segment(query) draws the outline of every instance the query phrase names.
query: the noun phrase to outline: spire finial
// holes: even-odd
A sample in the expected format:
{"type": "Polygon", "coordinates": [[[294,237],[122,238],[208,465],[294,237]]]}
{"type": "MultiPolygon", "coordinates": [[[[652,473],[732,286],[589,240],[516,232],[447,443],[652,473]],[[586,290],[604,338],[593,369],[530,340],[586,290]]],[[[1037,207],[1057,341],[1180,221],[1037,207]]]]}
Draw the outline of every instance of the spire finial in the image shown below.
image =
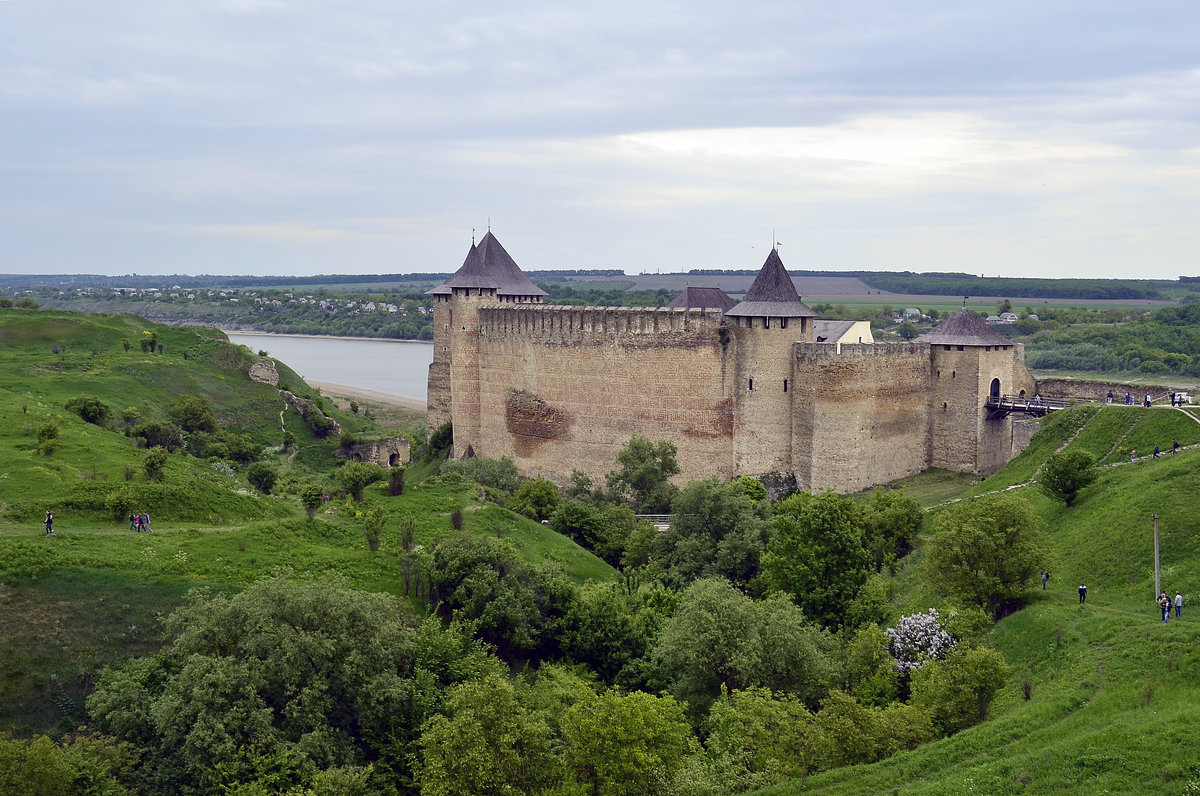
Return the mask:
{"type": "Polygon", "coordinates": [[[488,231],[490,234],[490,215],[487,220],[487,225],[488,231]]]}
{"type": "Polygon", "coordinates": [[[969,300],[969,296],[964,296],[962,305],[965,310],[966,305],[968,298],[969,300]]]}
{"type": "Polygon", "coordinates": [[[476,228],[472,226],[472,247],[474,247],[476,243],[476,228]]]}

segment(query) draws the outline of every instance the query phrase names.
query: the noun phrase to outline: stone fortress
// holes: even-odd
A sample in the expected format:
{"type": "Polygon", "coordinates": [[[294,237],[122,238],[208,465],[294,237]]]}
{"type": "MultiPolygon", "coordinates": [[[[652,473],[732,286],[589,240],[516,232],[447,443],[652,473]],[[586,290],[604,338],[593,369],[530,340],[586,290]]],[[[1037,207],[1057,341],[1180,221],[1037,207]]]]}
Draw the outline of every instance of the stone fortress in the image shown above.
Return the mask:
{"type": "Polygon", "coordinates": [[[513,457],[523,475],[543,475],[561,483],[576,468],[597,480],[616,467],[616,455],[633,434],[676,444],[682,479],[755,475],[778,487],[853,492],[932,468],[983,474],[995,472],[1028,442],[1008,415],[990,413],[984,405],[989,396],[1034,394],[1035,382],[1024,363],[1024,348],[996,333],[975,313],[962,309],[931,332],[909,343],[874,343],[866,324],[852,326],[855,342],[827,331],[835,321],[820,321],[802,301],[776,250],[772,250],[740,304],[716,289],[689,288],[664,308],[551,306],[490,231],[469,252],[461,268],[431,293],[434,298],[434,356],[428,380],[428,429],[453,423],[454,456],[513,457]]]}

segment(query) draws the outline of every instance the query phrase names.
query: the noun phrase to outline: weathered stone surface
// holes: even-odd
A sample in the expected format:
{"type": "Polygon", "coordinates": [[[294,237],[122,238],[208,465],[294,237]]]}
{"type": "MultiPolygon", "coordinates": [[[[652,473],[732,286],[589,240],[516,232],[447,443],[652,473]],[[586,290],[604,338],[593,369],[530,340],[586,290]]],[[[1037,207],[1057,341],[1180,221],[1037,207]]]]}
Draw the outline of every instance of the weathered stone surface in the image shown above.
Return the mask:
{"type": "Polygon", "coordinates": [[[279,376],[273,360],[267,359],[255,363],[249,370],[248,374],[250,379],[256,382],[268,384],[276,388],[279,383],[279,376]]]}
{"type": "Polygon", "coordinates": [[[334,454],[339,458],[351,461],[374,463],[387,467],[407,464],[410,459],[410,447],[408,439],[404,437],[391,437],[386,439],[359,442],[339,448],[334,454]]]}

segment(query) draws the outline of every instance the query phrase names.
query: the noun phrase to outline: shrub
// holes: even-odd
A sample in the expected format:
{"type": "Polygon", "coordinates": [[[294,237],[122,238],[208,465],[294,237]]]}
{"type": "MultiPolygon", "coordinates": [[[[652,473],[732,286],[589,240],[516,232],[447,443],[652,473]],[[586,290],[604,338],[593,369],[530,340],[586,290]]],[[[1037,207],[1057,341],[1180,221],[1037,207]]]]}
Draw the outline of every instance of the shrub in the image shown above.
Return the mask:
{"type": "Polygon", "coordinates": [[[189,396],[180,400],[171,410],[171,416],[182,429],[189,432],[201,431],[212,432],[216,430],[216,422],[212,405],[208,398],[203,396],[189,396]]]}
{"type": "Polygon", "coordinates": [[[376,464],[359,462],[348,462],[339,469],[335,477],[335,485],[353,497],[356,502],[362,502],[364,498],[364,491],[367,486],[378,481],[383,480],[386,476],[384,468],[376,464]]]}
{"type": "Polygon", "coordinates": [[[157,421],[151,421],[141,425],[135,429],[134,435],[144,440],[147,447],[163,447],[169,452],[174,452],[183,446],[183,433],[179,426],[169,423],[164,423],[157,421]]]}
{"type": "Polygon", "coordinates": [[[97,397],[89,395],[81,395],[67,401],[65,405],[66,409],[78,415],[86,422],[97,425],[104,425],[112,415],[112,409],[97,397]]]}
{"type": "Polygon", "coordinates": [[[393,466],[388,473],[388,494],[391,496],[397,496],[403,494],[405,483],[405,468],[400,466],[393,466]]]}
{"type": "Polygon", "coordinates": [[[518,488],[512,502],[512,509],[532,519],[539,521],[549,518],[553,514],[559,503],[559,493],[554,484],[543,478],[523,481],[518,488]]]}
{"type": "Polygon", "coordinates": [[[104,502],[105,508],[113,518],[119,521],[125,520],[134,509],[137,501],[133,492],[126,488],[114,490],[107,495],[104,502]]]}
{"type": "Polygon", "coordinates": [[[475,481],[482,486],[500,490],[511,493],[517,489],[519,484],[519,474],[514,461],[511,457],[503,457],[499,459],[491,459],[480,457],[474,457],[462,460],[450,460],[441,465],[441,474],[455,473],[475,481]]]}
{"type": "Polygon", "coordinates": [[[143,459],[143,468],[147,482],[159,482],[163,480],[165,467],[167,459],[167,452],[161,447],[157,446],[150,449],[145,455],[143,459]]]}
{"type": "Polygon", "coordinates": [[[314,515],[316,510],[322,504],[324,497],[324,493],[320,486],[310,483],[305,485],[300,489],[299,498],[310,520],[314,515]]]}
{"type": "Polygon", "coordinates": [[[895,660],[896,669],[902,673],[907,673],[919,667],[928,659],[941,659],[953,648],[955,641],[941,626],[937,609],[930,609],[926,614],[917,613],[902,617],[894,628],[888,628],[885,632],[889,651],[895,660]]]}
{"type": "Polygon", "coordinates": [[[269,494],[274,487],[278,477],[277,471],[272,467],[264,463],[256,462],[249,465],[246,470],[247,481],[256,489],[264,494],[269,494]]]}
{"type": "Polygon", "coordinates": [[[364,535],[371,552],[377,552],[380,546],[383,530],[389,516],[385,509],[379,508],[368,510],[365,515],[364,524],[364,535]]]}
{"type": "Polygon", "coordinates": [[[451,525],[454,530],[461,530],[463,526],[463,515],[461,509],[456,507],[450,512],[450,521],[451,525]]]}
{"type": "Polygon", "coordinates": [[[36,437],[39,449],[47,456],[51,454],[57,446],[60,439],[60,428],[56,420],[51,419],[46,421],[38,426],[36,433],[36,437]]]}

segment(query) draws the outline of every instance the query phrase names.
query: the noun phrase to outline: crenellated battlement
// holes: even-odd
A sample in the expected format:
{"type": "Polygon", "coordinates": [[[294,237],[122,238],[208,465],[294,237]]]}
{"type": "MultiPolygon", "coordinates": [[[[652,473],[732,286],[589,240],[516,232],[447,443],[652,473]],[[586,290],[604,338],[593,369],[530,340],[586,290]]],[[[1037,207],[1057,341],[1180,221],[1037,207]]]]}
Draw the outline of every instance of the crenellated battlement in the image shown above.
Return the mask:
{"type": "Polygon", "coordinates": [[[715,331],[723,324],[720,310],[680,309],[672,308],[592,307],[550,305],[496,305],[483,305],[479,310],[480,337],[499,340],[516,338],[537,339],[567,342],[596,342],[633,336],[692,335],[715,331]]]}
{"type": "Polygon", "coordinates": [[[794,355],[798,366],[837,361],[848,361],[856,359],[898,358],[905,359],[915,356],[929,357],[929,344],[924,342],[866,343],[811,343],[797,342],[794,346],[794,355]]]}

